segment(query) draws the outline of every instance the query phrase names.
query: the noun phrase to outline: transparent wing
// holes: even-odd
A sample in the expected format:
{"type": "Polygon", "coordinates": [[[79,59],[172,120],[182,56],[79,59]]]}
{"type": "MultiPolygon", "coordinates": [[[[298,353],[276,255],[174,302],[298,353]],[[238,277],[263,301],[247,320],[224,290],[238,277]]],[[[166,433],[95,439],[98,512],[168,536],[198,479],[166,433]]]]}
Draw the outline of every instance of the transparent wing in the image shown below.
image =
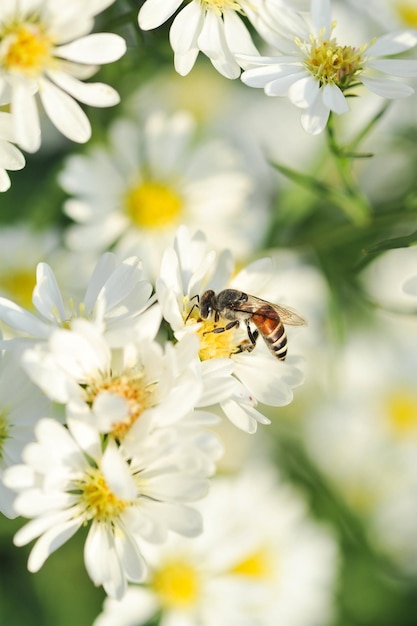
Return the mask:
{"type": "Polygon", "coordinates": [[[267,318],[268,316],[265,309],[271,308],[277,313],[284,324],[295,326],[302,326],[307,325],[307,321],[296,311],[289,307],[284,307],[280,305],[274,304],[252,295],[248,295],[248,300],[241,305],[237,310],[243,311],[249,313],[256,314],[261,309],[263,309],[263,313],[267,318]]]}

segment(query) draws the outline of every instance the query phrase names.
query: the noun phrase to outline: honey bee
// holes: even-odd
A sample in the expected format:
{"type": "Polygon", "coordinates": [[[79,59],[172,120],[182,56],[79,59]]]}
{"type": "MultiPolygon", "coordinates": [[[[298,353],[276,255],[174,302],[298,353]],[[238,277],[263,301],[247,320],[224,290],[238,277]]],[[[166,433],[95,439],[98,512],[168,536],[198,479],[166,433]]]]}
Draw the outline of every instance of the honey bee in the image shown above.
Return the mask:
{"type": "Polygon", "coordinates": [[[198,306],[201,318],[206,319],[214,314],[214,321],[218,322],[221,318],[231,321],[223,326],[215,328],[206,332],[220,333],[239,326],[242,321],[245,323],[249,341],[241,344],[238,351],[251,351],[255,348],[257,337],[261,335],[272,354],[281,361],[285,360],[287,353],[287,339],[284,324],[295,326],[307,325],[305,319],[296,312],[291,309],[277,305],[235,289],[225,289],[217,294],[212,290],[205,291],[201,297],[198,306]],[[250,325],[251,321],[257,329],[252,331],[250,325]]]}

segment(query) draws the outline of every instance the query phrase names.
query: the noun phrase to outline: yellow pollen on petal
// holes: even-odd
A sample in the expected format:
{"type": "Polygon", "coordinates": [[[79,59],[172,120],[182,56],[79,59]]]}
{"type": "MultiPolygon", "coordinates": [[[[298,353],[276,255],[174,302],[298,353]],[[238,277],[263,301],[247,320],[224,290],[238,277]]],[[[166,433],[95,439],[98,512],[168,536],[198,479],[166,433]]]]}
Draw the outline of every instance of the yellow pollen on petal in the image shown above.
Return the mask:
{"type": "Polygon", "coordinates": [[[93,519],[100,522],[110,521],[115,518],[117,518],[130,503],[119,498],[111,491],[106,481],[101,472],[98,468],[92,468],[86,478],[78,483],[77,487],[80,492],[80,500],[84,505],[87,519],[93,519]]]}
{"type": "Polygon", "coordinates": [[[405,436],[417,433],[417,393],[411,390],[404,390],[393,393],[386,399],[386,405],[389,422],[396,435],[405,436]]]}
{"type": "Polygon", "coordinates": [[[327,39],[323,37],[324,32],[315,39],[311,34],[309,45],[297,38],[295,43],[305,52],[305,57],[304,64],[307,70],[319,81],[321,85],[334,84],[343,90],[349,87],[363,66],[363,54],[367,46],[365,45],[358,48],[339,45],[335,38],[327,39]]]}
{"type": "Polygon", "coordinates": [[[123,398],[127,403],[129,408],[128,415],[121,421],[114,423],[110,434],[116,439],[121,440],[145,409],[150,406],[150,398],[153,387],[144,385],[143,375],[137,370],[116,376],[109,375],[95,380],[89,381],[84,390],[85,401],[91,406],[98,394],[105,391],[110,392],[123,398]]]}
{"type": "Polygon", "coordinates": [[[36,283],[36,278],[33,270],[19,269],[7,271],[9,272],[3,275],[0,274],[0,291],[4,292],[21,306],[27,309],[33,308],[32,301],[32,293],[36,283]]]}
{"type": "Polygon", "coordinates": [[[400,0],[395,3],[394,9],[403,24],[413,28],[417,27],[417,3],[412,1],[402,1],[400,0]]]}
{"type": "Polygon", "coordinates": [[[200,591],[201,583],[199,574],[194,566],[184,560],[177,559],[167,562],[155,572],[149,585],[158,596],[161,604],[166,609],[182,609],[193,606],[198,599],[200,591]]]}
{"type": "Polygon", "coordinates": [[[238,1],[234,0],[200,0],[203,7],[207,10],[213,10],[217,15],[221,16],[226,10],[231,11],[231,10],[243,14],[243,10],[238,1]]]}
{"type": "Polygon", "coordinates": [[[53,44],[51,37],[47,35],[45,31],[41,26],[31,23],[25,23],[7,28],[5,32],[1,33],[0,56],[1,64],[8,70],[23,74],[30,77],[35,77],[42,73],[46,67],[50,67],[53,62],[52,50],[53,44]]]}
{"type": "Polygon", "coordinates": [[[168,226],[172,226],[177,224],[182,213],[184,206],[183,200],[178,192],[167,184],[153,181],[148,181],[139,184],[131,189],[126,195],[125,200],[126,211],[130,219],[137,227],[147,229],[161,229],[168,226]]]}
{"type": "Polygon", "coordinates": [[[266,547],[263,547],[249,555],[231,569],[230,572],[237,575],[264,580],[270,577],[273,571],[270,554],[266,547]]]}

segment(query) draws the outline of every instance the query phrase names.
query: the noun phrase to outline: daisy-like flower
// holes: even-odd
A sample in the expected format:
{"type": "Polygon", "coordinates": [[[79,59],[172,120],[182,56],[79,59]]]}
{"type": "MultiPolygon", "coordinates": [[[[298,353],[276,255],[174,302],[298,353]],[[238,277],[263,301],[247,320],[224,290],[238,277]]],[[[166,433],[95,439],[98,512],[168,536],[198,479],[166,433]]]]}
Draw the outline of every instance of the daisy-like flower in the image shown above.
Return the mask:
{"type": "Polygon", "coordinates": [[[123,257],[133,253],[140,254],[146,268],[154,277],[159,270],[162,253],[171,242],[178,226],[186,222],[193,228],[200,228],[221,247],[226,241],[241,255],[247,253],[254,238],[247,231],[246,218],[257,211],[265,215],[264,201],[253,194],[256,184],[253,175],[243,168],[238,153],[225,142],[214,140],[205,143],[196,141],[196,124],[190,113],[178,112],[169,116],[159,112],[150,115],[141,126],[127,119],[117,120],[110,129],[110,149],[94,148],[89,154],[70,157],[59,177],[62,188],[75,197],[65,201],[65,212],[77,223],[68,229],[67,241],[70,248],[76,250],[96,249],[102,251],[117,243],[116,253],[123,257]]]}
{"type": "Polygon", "coordinates": [[[272,355],[263,341],[259,340],[255,350],[249,353],[250,344],[247,329],[222,318],[211,315],[202,320],[197,300],[207,290],[218,292],[226,288],[234,288],[256,296],[262,295],[262,289],[271,277],[272,264],[270,259],[261,259],[241,271],[232,278],[234,261],[230,252],[226,251],[219,254],[209,248],[204,235],[198,232],[192,236],[186,227],[181,227],[177,233],[174,246],[165,252],[156,289],[163,315],[170,325],[176,337],[180,338],[189,333],[197,334],[199,341],[199,353],[205,392],[197,405],[203,407],[219,402],[221,409],[234,424],[248,432],[255,433],[258,422],[269,423],[268,419],[255,407],[260,402],[274,407],[289,404],[293,398],[292,388],[300,384],[303,378],[295,357],[290,356],[285,362],[272,355]]]}
{"type": "Polygon", "coordinates": [[[113,88],[101,83],[83,83],[82,79],[88,78],[96,72],[97,66],[118,60],[125,52],[126,44],[120,36],[110,33],[99,33],[89,34],[94,24],[93,17],[112,4],[115,0],[97,0],[93,3],[86,3],[81,0],[74,0],[70,6],[62,0],[10,0],[0,8],[0,94],[2,101],[10,103],[15,141],[20,147],[29,152],[37,151],[41,143],[41,133],[37,100],[38,95],[47,115],[56,128],[69,139],[82,143],[89,140],[91,133],[91,127],[87,117],[76,100],[88,105],[102,107],[113,106],[119,102],[119,96],[113,88]]]}
{"type": "Polygon", "coordinates": [[[166,541],[168,529],[192,537],[201,532],[201,515],[188,504],[207,493],[208,482],[204,474],[193,471],[199,458],[199,447],[188,442],[187,451],[182,445],[176,446],[178,435],[174,427],[152,431],[143,424],[142,437],[137,443],[133,455],[111,438],[104,447],[98,430],[90,425],[69,421],[69,429],[54,420],[46,418],[40,420],[36,428],[36,440],[23,450],[23,463],[8,469],[4,476],[5,485],[18,493],[14,505],[16,513],[31,520],[15,534],[15,544],[21,546],[38,538],[29,556],[28,567],[31,572],[38,571],[49,556],[85,525],[90,525],[84,551],[85,566],[95,586],[102,585],[108,595],[120,599],[123,595],[128,581],[139,582],[145,578],[146,565],[141,552],[142,543],[166,541]]]}
{"type": "MultiPolygon", "coordinates": [[[[142,264],[138,257],[131,257],[119,264],[112,253],[106,253],[98,260],[82,301],[76,305],[72,299],[65,306],[53,269],[46,263],[42,262],[37,265],[36,282],[32,298],[33,304],[38,314],[33,314],[11,300],[0,296],[0,320],[9,326],[18,336],[14,342],[19,344],[28,340],[46,340],[55,328],[67,328],[75,318],[87,318],[95,321],[98,326],[103,329],[109,338],[116,342],[120,340],[120,336],[130,332],[135,320],[152,302],[152,288],[149,282],[143,279],[142,264]]],[[[155,324],[159,318],[155,309],[155,324]]]]}
{"type": "MultiPolygon", "coordinates": [[[[191,0],[178,14],[175,18],[170,29],[170,43],[174,53],[174,63],[176,71],[182,75],[188,74],[193,67],[200,51],[208,57],[217,71],[229,79],[236,79],[240,74],[240,66],[236,59],[236,53],[249,54],[258,54],[247,27],[241,17],[250,3],[246,0],[191,0]]],[[[184,2],[180,0],[172,0],[162,3],[157,0],[146,0],[139,11],[138,20],[139,26],[144,30],[154,29],[169,19],[184,2]]]]}
{"type": "Polygon", "coordinates": [[[1,478],[4,470],[10,466],[21,462],[21,453],[26,444],[34,439],[34,428],[39,419],[49,413],[51,402],[30,380],[14,355],[9,352],[0,352],[0,512],[9,517],[17,516],[12,507],[14,496],[2,483],[1,478]]]}
{"type": "Polygon", "coordinates": [[[103,613],[94,621],[94,626],[119,626],[142,625],[161,611],[161,626],[210,626],[214,624],[248,626],[261,625],[321,626],[329,621],[332,611],[332,598],[337,568],[337,553],[335,543],[328,532],[310,519],[302,498],[284,483],[276,481],[272,468],[252,468],[251,472],[238,477],[214,479],[208,497],[199,504],[206,524],[203,533],[191,542],[176,537],[157,549],[146,547],[150,574],[142,586],[130,586],[121,602],[106,598],[103,613]]]}
{"type": "Polygon", "coordinates": [[[377,95],[389,99],[404,98],[414,93],[414,88],[391,77],[417,77],[417,61],[410,59],[394,59],[385,57],[401,53],[414,47],[417,43],[417,31],[412,29],[392,32],[358,48],[340,44],[333,35],[335,24],[331,18],[330,0],[311,0],[311,25],[299,14],[294,14],[293,44],[284,55],[253,57],[248,57],[243,61],[248,69],[242,74],[242,81],[252,87],[263,88],[268,96],[287,96],[293,104],[302,109],[301,122],[304,129],[310,134],[320,134],[326,126],[330,113],[343,114],[349,110],[346,95],[361,84],[377,95]]]}
{"type": "Polygon", "coordinates": [[[18,148],[13,144],[14,138],[12,116],[8,113],[4,112],[0,112],[0,192],[5,192],[10,188],[11,182],[7,170],[13,171],[23,169],[25,165],[25,158],[18,148]]]}

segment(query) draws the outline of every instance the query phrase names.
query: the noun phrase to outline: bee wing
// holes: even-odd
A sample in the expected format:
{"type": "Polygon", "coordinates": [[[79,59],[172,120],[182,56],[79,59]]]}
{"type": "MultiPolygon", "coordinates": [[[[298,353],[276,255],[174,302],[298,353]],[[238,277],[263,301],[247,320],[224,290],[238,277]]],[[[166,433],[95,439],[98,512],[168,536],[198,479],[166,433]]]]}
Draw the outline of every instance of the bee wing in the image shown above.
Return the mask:
{"type": "Polygon", "coordinates": [[[293,326],[302,326],[307,325],[307,321],[297,312],[295,310],[288,307],[284,307],[273,303],[273,307],[276,311],[280,317],[282,322],[285,324],[293,326]]]}

